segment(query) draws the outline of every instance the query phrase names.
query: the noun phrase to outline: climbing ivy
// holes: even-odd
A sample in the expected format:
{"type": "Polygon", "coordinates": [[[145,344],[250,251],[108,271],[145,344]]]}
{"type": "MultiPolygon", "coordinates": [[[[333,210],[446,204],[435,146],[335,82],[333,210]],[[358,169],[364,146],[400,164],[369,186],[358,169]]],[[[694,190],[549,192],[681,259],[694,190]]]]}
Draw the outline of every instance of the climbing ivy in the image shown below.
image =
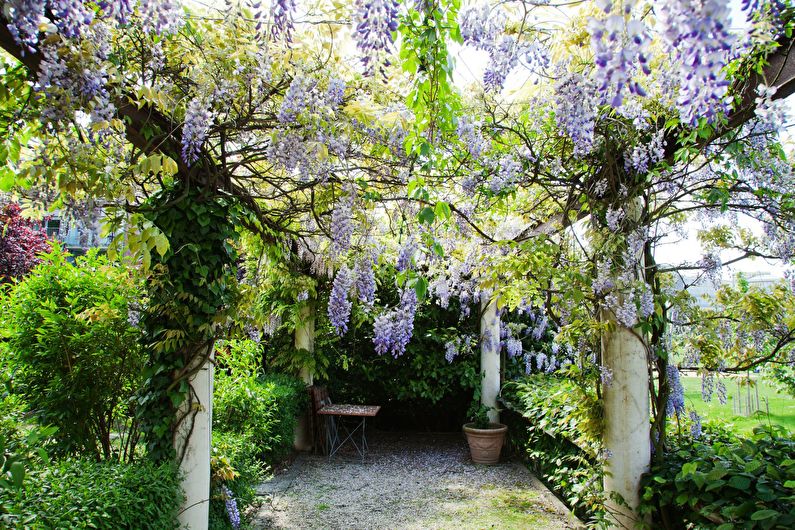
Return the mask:
{"type": "Polygon", "coordinates": [[[180,183],[153,197],[143,210],[144,214],[169,240],[169,249],[162,255],[154,255],[147,284],[148,304],[142,320],[144,343],[150,355],[144,375],[145,383],[139,398],[139,412],[146,443],[152,459],[161,460],[183,456],[184,447],[175,447],[175,436],[183,421],[189,430],[196,413],[200,408],[188,379],[200,369],[212,351],[214,341],[230,318],[229,311],[236,296],[235,262],[238,256],[233,242],[238,238],[235,228],[244,212],[239,203],[232,198],[196,189],[180,183]]]}

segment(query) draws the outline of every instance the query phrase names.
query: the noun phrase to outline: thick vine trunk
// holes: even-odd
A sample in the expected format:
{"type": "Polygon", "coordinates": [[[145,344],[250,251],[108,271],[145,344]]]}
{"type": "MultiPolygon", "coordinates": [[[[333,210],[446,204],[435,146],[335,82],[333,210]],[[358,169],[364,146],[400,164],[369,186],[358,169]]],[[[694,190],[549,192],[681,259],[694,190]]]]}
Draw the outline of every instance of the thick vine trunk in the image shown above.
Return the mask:
{"type": "Polygon", "coordinates": [[[612,372],[612,382],[605,384],[603,394],[605,419],[604,446],[607,452],[605,467],[604,489],[608,496],[607,506],[611,528],[636,528],[639,522],[636,510],[640,501],[640,476],[649,469],[651,451],[650,440],[649,385],[647,350],[642,338],[632,330],[618,323],[612,313],[605,311],[602,318],[610,321],[613,331],[605,334],[602,341],[602,364],[612,372]],[[615,493],[621,496],[623,502],[615,500],[615,493]]]}
{"type": "Polygon", "coordinates": [[[496,300],[484,296],[481,300],[481,318],[480,323],[481,345],[481,373],[482,377],[481,388],[481,403],[489,408],[488,416],[490,421],[495,423],[499,422],[499,413],[497,407],[497,399],[500,389],[500,360],[499,347],[500,321],[497,311],[496,300]]]}

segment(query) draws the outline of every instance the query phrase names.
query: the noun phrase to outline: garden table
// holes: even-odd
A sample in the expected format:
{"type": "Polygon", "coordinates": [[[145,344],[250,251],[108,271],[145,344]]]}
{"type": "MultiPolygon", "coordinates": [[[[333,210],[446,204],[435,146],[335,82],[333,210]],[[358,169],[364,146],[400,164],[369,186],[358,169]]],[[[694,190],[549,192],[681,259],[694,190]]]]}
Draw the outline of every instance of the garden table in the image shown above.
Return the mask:
{"type": "Polygon", "coordinates": [[[376,416],[381,406],[365,405],[333,404],[322,406],[316,414],[325,416],[327,421],[326,436],[326,448],[330,459],[349,439],[363,459],[368,450],[366,438],[366,418],[376,416]],[[358,430],[361,434],[361,438],[358,444],[355,436],[358,430]],[[352,428],[345,420],[356,420],[352,428]],[[343,431],[344,439],[340,433],[340,426],[343,431]],[[338,416],[340,421],[335,421],[338,416]]]}

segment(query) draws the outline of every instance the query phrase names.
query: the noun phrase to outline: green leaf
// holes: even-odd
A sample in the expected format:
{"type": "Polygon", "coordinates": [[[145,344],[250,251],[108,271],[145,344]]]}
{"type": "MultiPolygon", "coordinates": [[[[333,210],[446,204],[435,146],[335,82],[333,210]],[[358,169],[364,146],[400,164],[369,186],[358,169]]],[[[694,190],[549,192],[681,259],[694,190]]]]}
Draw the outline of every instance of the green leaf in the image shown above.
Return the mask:
{"type": "Polygon", "coordinates": [[[437,217],[441,218],[446,220],[450,218],[452,213],[450,206],[447,202],[439,201],[436,205],[434,211],[437,217]]]}
{"type": "Polygon", "coordinates": [[[415,291],[420,302],[424,299],[427,293],[428,285],[428,281],[423,277],[418,277],[414,286],[415,291]]]}
{"type": "Polygon", "coordinates": [[[728,481],[728,485],[732,487],[743,491],[748,490],[751,482],[749,478],[741,476],[735,475],[728,481]]]}
{"type": "Polygon", "coordinates": [[[762,509],[764,510],[759,510],[755,512],[751,515],[751,520],[758,521],[767,519],[781,515],[778,511],[769,509],[762,509]]]}
{"type": "Polygon", "coordinates": [[[23,463],[19,461],[12,463],[9,469],[12,479],[12,481],[15,487],[20,488],[23,483],[25,475],[25,469],[23,463]]]}
{"type": "Polygon", "coordinates": [[[429,207],[425,207],[420,211],[418,215],[418,219],[421,224],[424,223],[429,225],[433,223],[436,217],[434,210],[429,207]]]}

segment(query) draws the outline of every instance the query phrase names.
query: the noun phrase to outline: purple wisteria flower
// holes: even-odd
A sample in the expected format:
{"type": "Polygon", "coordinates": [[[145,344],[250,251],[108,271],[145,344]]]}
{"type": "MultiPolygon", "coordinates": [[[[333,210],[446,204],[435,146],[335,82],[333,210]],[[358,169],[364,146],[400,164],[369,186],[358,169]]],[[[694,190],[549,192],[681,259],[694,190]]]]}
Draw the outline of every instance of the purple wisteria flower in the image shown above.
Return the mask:
{"type": "Polygon", "coordinates": [[[191,100],[186,111],[182,134],[182,150],[181,155],[182,159],[187,165],[191,165],[198,160],[202,146],[207,136],[213,116],[208,107],[207,103],[201,98],[198,97],[191,100]]]}
{"type": "Polygon", "coordinates": [[[145,32],[152,33],[159,35],[169,35],[177,32],[182,25],[183,21],[183,12],[180,2],[172,0],[140,0],[139,5],[142,27],[145,32]]]}
{"type": "Polygon", "coordinates": [[[674,415],[680,416],[684,413],[685,409],[684,389],[680,379],[680,373],[676,366],[669,364],[666,368],[666,376],[669,392],[666,408],[666,415],[670,417],[674,415]]]}
{"type": "Polygon", "coordinates": [[[369,307],[373,306],[375,301],[376,283],[374,267],[375,261],[371,252],[366,252],[356,263],[354,267],[355,285],[359,301],[369,307]]]}
{"type": "Polygon", "coordinates": [[[729,31],[729,7],[727,2],[718,0],[672,0],[655,4],[655,10],[663,36],[672,53],[672,64],[679,67],[679,93],[677,103],[681,118],[688,123],[695,124],[699,117],[704,117],[711,122],[721,113],[728,113],[730,101],[727,97],[729,85],[723,70],[731,58],[731,54],[734,38],[729,31]]]}
{"type": "Polygon", "coordinates": [[[588,24],[594,56],[595,66],[594,74],[600,98],[600,104],[606,104],[618,109],[623,105],[626,90],[640,96],[645,96],[645,92],[633,78],[639,66],[644,74],[648,75],[650,71],[646,54],[650,38],[645,24],[640,20],[624,18],[632,11],[635,0],[630,0],[623,3],[623,13],[609,15],[604,18],[591,18],[588,24]]]}
{"type": "Polygon", "coordinates": [[[104,17],[115,21],[119,24],[127,24],[134,11],[136,0],[103,0],[98,2],[98,4],[103,13],[104,17]]]}
{"type": "Polygon", "coordinates": [[[94,12],[83,4],[84,2],[77,0],[49,0],[49,8],[52,15],[61,35],[68,38],[74,38],[82,35],[86,28],[90,25],[94,18],[94,12]]]}
{"type": "Polygon", "coordinates": [[[332,257],[336,258],[348,252],[350,248],[353,231],[353,224],[352,209],[354,201],[354,196],[352,192],[342,195],[336,202],[331,218],[331,238],[332,236],[331,251],[332,257]]]}
{"type": "Polygon", "coordinates": [[[454,341],[447,341],[445,344],[445,358],[448,363],[452,363],[455,358],[458,354],[458,350],[454,341]]]}
{"type": "Polygon", "coordinates": [[[326,103],[330,108],[335,109],[343,102],[346,85],[345,81],[336,77],[330,81],[326,92],[325,99],[326,103]]]}
{"type": "Polygon", "coordinates": [[[232,527],[236,530],[240,527],[240,515],[236,500],[231,491],[226,485],[222,485],[221,487],[223,494],[228,518],[232,527]]]}
{"type": "Polygon", "coordinates": [[[706,371],[702,376],[702,400],[705,402],[710,402],[714,391],[714,373],[710,371],[706,371]]]}
{"type": "Polygon", "coordinates": [[[557,123],[569,136],[573,142],[574,154],[578,156],[586,155],[593,149],[595,128],[596,106],[594,95],[596,91],[591,82],[580,73],[568,73],[561,76],[555,84],[556,101],[555,118],[557,123]]]}
{"type": "Polygon", "coordinates": [[[413,267],[413,261],[414,255],[417,249],[417,244],[413,237],[409,237],[401,248],[398,257],[396,264],[396,268],[398,272],[403,272],[413,267]]]}
{"type": "Polygon", "coordinates": [[[521,357],[523,349],[521,340],[512,337],[505,340],[506,353],[512,358],[517,357],[521,357]]]}
{"type": "Polygon", "coordinates": [[[393,41],[393,32],[397,32],[398,24],[398,9],[399,5],[396,0],[356,0],[354,8],[353,19],[354,28],[353,37],[357,47],[360,51],[366,68],[370,73],[372,60],[380,53],[387,50],[393,41]]]}
{"type": "Polygon", "coordinates": [[[489,142],[480,131],[479,124],[469,117],[463,116],[458,120],[457,131],[458,137],[465,146],[467,150],[474,159],[478,159],[485,152],[489,150],[489,142]]]}
{"type": "Polygon", "coordinates": [[[283,99],[277,118],[280,123],[293,123],[300,114],[307,108],[309,87],[307,82],[302,75],[296,75],[292,80],[290,85],[283,99]]]}
{"type": "Polygon", "coordinates": [[[277,40],[283,38],[285,42],[292,42],[292,37],[294,30],[294,14],[296,7],[296,0],[273,0],[271,7],[272,22],[271,31],[272,38],[277,40]]]}
{"type": "Polygon", "coordinates": [[[416,292],[411,288],[404,288],[401,294],[400,306],[381,315],[374,322],[374,339],[375,351],[380,355],[391,353],[396,358],[404,354],[405,349],[413,334],[414,320],[418,304],[416,292]]]}
{"type": "Polygon", "coordinates": [[[346,266],[342,266],[337,273],[334,279],[328,305],[328,317],[337,334],[341,336],[347,332],[352,305],[349,295],[353,282],[350,269],[346,266]]]}
{"type": "Polygon", "coordinates": [[[506,155],[501,158],[497,168],[489,184],[491,191],[497,193],[513,185],[518,181],[522,171],[522,166],[512,155],[506,155]]]}
{"type": "Polygon", "coordinates": [[[46,5],[46,0],[7,0],[4,6],[9,20],[8,29],[17,43],[25,50],[32,53],[35,52],[38,43],[39,25],[39,21],[43,18],[46,5]]]}
{"type": "Polygon", "coordinates": [[[654,297],[653,293],[647,285],[643,290],[640,297],[640,304],[639,313],[642,318],[648,318],[654,311],[654,297]]]}
{"type": "Polygon", "coordinates": [[[695,439],[701,438],[702,432],[702,428],[701,417],[694,410],[690,410],[689,414],[691,421],[691,426],[690,430],[691,432],[691,436],[695,439]]]}
{"type": "Polygon", "coordinates": [[[722,381],[718,380],[716,384],[716,391],[719,401],[721,405],[725,405],[728,399],[726,386],[722,381]]]}

